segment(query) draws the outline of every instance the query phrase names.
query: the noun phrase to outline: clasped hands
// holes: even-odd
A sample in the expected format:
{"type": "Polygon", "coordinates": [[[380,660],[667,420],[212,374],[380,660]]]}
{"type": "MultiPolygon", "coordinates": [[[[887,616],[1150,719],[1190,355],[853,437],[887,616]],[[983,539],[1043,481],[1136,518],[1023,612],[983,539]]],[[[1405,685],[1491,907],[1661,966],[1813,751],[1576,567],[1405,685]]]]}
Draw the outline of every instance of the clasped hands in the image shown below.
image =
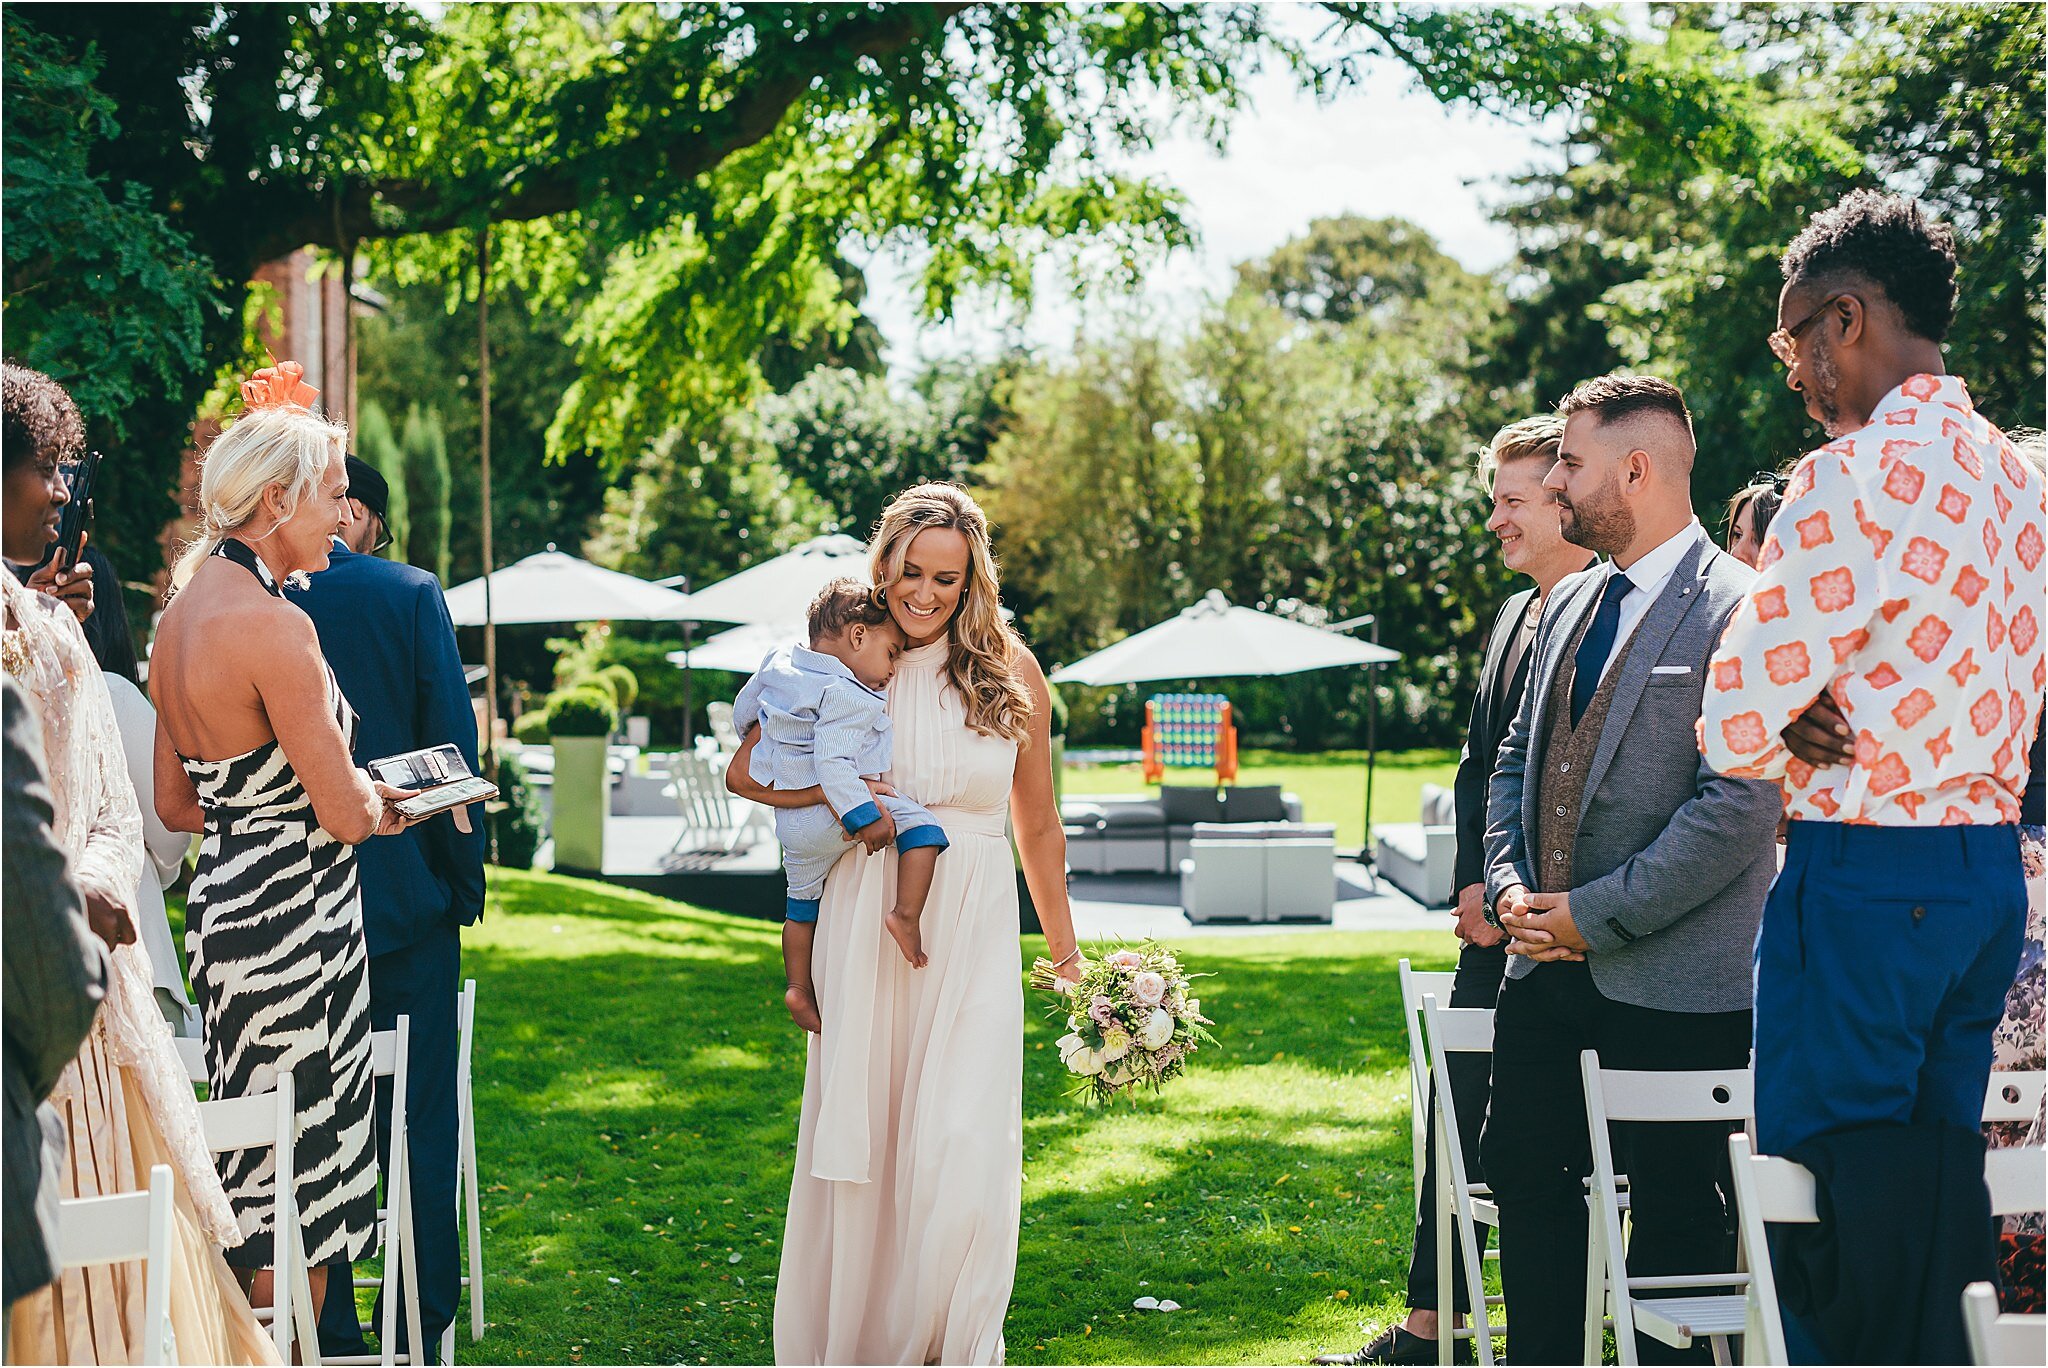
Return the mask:
{"type": "Polygon", "coordinates": [[[1534,893],[1521,885],[1512,885],[1502,893],[1495,904],[1501,925],[1508,934],[1507,952],[1541,962],[1557,960],[1585,960],[1588,947],[1570,914],[1569,893],[1534,893]]]}
{"type": "MultiPolygon", "coordinates": [[[[894,819],[886,808],[880,808],[876,820],[846,835],[845,839],[861,844],[868,854],[877,853],[892,843],[897,835],[894,819]]],[[[868,778],[863,781],[874,796],[894,796],[895,790],[887,783],[877,779],[868,778]]]]}

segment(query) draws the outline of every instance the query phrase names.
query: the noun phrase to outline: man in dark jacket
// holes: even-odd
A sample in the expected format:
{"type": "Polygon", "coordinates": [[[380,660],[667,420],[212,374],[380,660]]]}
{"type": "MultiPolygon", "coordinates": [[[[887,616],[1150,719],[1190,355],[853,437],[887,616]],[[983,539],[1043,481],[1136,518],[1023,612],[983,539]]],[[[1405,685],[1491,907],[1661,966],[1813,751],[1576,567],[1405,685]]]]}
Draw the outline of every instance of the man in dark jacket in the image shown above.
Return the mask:
{"type": "MultiPolygon", "coordinates": [[[[1457,838],[1458,936],[1462,945],[1450,1006],[1492,1008],[1506,968],[1505,933],[1484,920],[1483,907],[1487,791],[1499,745],[1520,706],[1528,672],[1528,653],[1544,598],[1557,582],[1590,566],[1594,554],[1563,539],[1558,504],[1542,483],[1556,457],[1564,420],[1544,414],[1511,424],[1497,433],[1482,460],[1492,479],[1492,513],[1486,527],[1498,538],[1505,566],[1536,581],[1504,602],[1491,631],[1455,784],[1457,838]]],[[[1323,1356],[1320,1363],[1375,1364],[1437,1363],[1438,1301],[1435,1236],[1435,1135],[1432,1121],[1408,1283],[1409,1315],[1355,1353],[1323,1356]]],[[[1452,1093],[1468,1173],[1477,1175],[1477,1145],[1488,1103],[1490,1062],[1481,1056],[1451,1055],[1452,1093]]],[[[1464,1278],[1454,1272],[1452,1303],[1461,1317],[1469,1308],[1464,1278]]],[[[1470,1345],[1463,1345],[1457,1358],[1470,1362],[1470,1345]]]]}
{"type": "MultiPolygon", "coordinates": [[[[484,837],[480,811],[464,827],[441,817],[360,846],[359,862],[374,1030],[391,1030],[400,1014],[411,1016],[407,1119],[414,1220],[420,1269],[422,1361],[428,1361],[455,1313],[460,1291],[456,1220],[457,1140],[456,1094],[460,929],[480,918],[484,899],[484,837]]],[[[422,570],[373,555],[385,539],[386,482],[372,467],[351,456],[349,499],[359,506],[348,530],[355,544],[336,546],[328,566],[291,598],[312,617],[325,655],[360,722],[353,756],[358,764],[431,745],[454,744],[476,770],[476,728],[450,616],[438,580],[422,570]]],[[[325,1357],[363,1352],[352,1298],[334,1295],[323,1308],[320,1339],[325,1357]]],[[[379,1155],[388,1155],[388,1094],[380,1089],[379,1155]]]]}
{"type": "Polygon", "coordinates": [[[4,943],[4,1179],[4,1244],[0,1244],[5,1306],[53,1281],[58,1169],[65,1141],[61,1122],[44,1103],[66,1065],[78,1054],[106,990],[107,962],[105,945],[87,926],[82,895],[52,832],[53,806],[43,771],[41,727],[32,707],[10,677],[0,689],[0,770],[4,772],[4,849],[0,849],[5,891],[0,891],[0,943],[4,943]]]}

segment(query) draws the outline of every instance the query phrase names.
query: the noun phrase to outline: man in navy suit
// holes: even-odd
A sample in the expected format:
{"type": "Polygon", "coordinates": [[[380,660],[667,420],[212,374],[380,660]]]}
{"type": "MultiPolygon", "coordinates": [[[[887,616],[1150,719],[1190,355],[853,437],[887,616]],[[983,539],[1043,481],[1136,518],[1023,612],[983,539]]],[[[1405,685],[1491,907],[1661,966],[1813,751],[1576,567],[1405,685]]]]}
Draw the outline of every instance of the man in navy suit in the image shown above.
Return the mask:
{"type": "MultiPolygon", "coordinates": [[[[456,1106],[460,928],[479,920],[484,902],[484,836],[480,812],[473,806],[359,846],[358,865],[368,953],[373,1030],[390,1030],[401,1013],[410,1015],[410,1075],[406,1104],[424,1353],[414,1362],[430,1362],[443,1332],[454,1320],[460,1290],[456,1214],[458,1120],[456,1106]]],[[[354,754],[356,764],[429,746],[453,743],[476,770],[476,727],[453,628],[440,585],[433,574],[374,555],[386,541],[388,485],[374,467],[349,456],[349,497],[355,514],[325,568],[291,598],[309,614],[344,695],[360,718],[354,754]]],[[[365,1352],[351,1296],[328,1296],[319,1327],[323,1357],[365,1352]]],[[[388,1154],[389,1089],[379,1086],[379,1160],[388,1154]]],[[[350,1269],[343,1264],[332,1287],[349,1288],[350,1269]]]]}

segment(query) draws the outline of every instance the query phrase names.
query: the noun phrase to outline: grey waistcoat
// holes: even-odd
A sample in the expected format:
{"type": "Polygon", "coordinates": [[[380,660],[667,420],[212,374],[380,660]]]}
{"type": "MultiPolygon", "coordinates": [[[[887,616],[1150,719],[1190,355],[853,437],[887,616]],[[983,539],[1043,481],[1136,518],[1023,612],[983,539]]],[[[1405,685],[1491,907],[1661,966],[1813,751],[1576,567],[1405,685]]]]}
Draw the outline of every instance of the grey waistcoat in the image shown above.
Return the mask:
{"type": "MultiPolygon", "coordinates": [[[[1556,796],[1544,806],[1544,769],[1565,761],[1552,753],[1560,735],[1554,717],[1569,706],[1569,671],[1577,640],[1595,607],[1608,571],[1601,565],[1559,583],[1543,611],[1522,706],[1501,747],[1489,789],[1486,896],[1491,905],[1510,884],[1543,891],[1536,865],[1557,848],[1567,852],[1571,916],[1589,948],[1588,964],[1599,992],[1610,999],[1675,1012],[1746,1010],[1752,1002],[1751,957],[1762,905],[1776,869],[1774,835],[1782,804],[1775,784],[1725,778],[1704,767],[1695,733],[1710,659],[1722,630],[1753,578],[1753,572],[1717,549],[1697,526],[1694,541],[1603,681],[1605,716],[1565,730],[1567,750],[1592,746],[1591,759],[1573,763],[1573,778],[1584,778],[1576,802],[1562,801],[1576,821],[1571,842],[1543,844],[1545,810],[1555,819],[1556,796]]],[[[1535,966],[1520,956],[1510,958],[1510,977],[1523,977],[1535,966]]]]}

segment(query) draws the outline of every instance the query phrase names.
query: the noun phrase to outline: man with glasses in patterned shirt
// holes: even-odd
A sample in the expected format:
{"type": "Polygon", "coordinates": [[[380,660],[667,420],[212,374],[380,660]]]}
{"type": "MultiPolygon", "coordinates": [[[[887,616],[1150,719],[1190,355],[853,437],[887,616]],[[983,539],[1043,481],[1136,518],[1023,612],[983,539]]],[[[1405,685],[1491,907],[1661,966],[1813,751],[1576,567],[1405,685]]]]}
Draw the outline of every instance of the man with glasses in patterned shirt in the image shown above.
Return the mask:
{"type": "Polygon", "coordinates": [[[1787,382],[1832,440],[1797,464],[1761,557],[1759,578],[1731,621],[1713,661],[1700,730],[1703,756],[1721,774],[1779,781],[1790,817],[1785,865],[1768,900],[1756,955],[1755,1059],[1758,1145],[1776,1154],[1828,1133],[1881,1124],[1978,1125],[1991,1063],[1991,1038],[2018,960],[2027,905],[2016,830],[2044,685],[2043,481],[1945,370],[1941,344],[1954,314],[1956,264],[1951,234],[1908,201],[1862,189],[1815,217],[1787,250],[1773,350],[1788,369],[1787,382]],[[1818,720],[1839,738],[1841,763],[1813,764],[1793,748],[1818,720]]]}

